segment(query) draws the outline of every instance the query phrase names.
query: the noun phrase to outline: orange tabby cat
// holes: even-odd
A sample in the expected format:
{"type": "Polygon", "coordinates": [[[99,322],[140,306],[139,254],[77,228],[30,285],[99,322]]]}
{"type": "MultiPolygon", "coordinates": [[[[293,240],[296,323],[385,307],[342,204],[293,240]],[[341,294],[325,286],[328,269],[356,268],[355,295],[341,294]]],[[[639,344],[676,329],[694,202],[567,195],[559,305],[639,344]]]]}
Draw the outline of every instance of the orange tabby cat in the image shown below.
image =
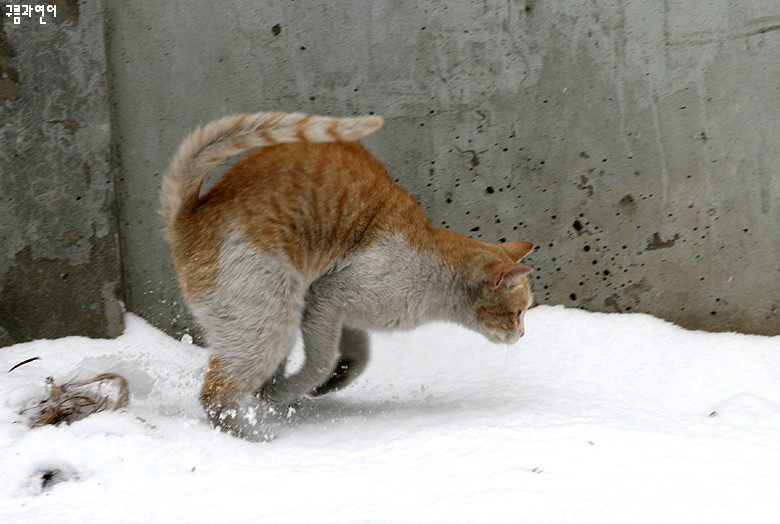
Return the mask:
{"type": "Polygon", "coordinates": [[[356,141],[382,127],[381,117],[335,118],[278,113],[256,113],[224,118],[193,132],[180,147],[163,182],[161,211],[181,288],[194,314],[204,328],[212,356],[201,394],[202,403],[212,423],[242,437],[253,438],[252,422],[260,396],[275,405],[287,405],[308,394],[320,394],[342,388],[362,371],[368,359],[367,329],[408,329],[433,320],[451,321],[473,329],[495,342],[514,344],[523,334],[523,315],[533,302],[527,277],[531,269],[518,261],[534,247],[528,241],[491,244],[432,227],[414,198],[393,183],[383,166],[356,141]],[[208,172],[222,159],[251,148],[258,148],[236,164],[207,194],[200,196],[201,185],[208,172]],[[299,332],[303,337],[305,361],[299,370],[286,377],[283,368],[299,332]]]}

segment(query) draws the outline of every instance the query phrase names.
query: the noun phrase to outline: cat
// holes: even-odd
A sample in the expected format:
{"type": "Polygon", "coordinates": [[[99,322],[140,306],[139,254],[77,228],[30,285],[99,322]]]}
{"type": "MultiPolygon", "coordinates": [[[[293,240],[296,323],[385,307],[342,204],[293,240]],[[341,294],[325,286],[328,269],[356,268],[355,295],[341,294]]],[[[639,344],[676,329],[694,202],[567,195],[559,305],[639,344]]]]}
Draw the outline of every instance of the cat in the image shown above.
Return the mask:
{"type": "Polygon", "coordinates": [[[199,398],[212,424],[235,435],[251,439],[251,423],[260,397],[273,406],[289,406],[307,395],[320,395],[346,387],[365,368],[369,355],[368,330],[411,329],[423,323],[437,320],[454,322],[478,332],[494,342],[513,344],[524,334],[524,314],[531,305],[532,295],[527,276],[533,270],[519,261],[534,247],[530,242],[487,243],[432,226],[416,200],[392,181],[383,165],[357,142],[384,125],[380,116],[344,118],[264,112],[222,118],[194,131],[180,146],[162,183],[161,214],[182,293],[202,328],[212,354],[199,398]],[[201,197],[201,186],[207,174],[222,159],[254,148],[201,197]],[[285,362],[300,332],[306,359],[299,370],[285,377],[285,362]]]}

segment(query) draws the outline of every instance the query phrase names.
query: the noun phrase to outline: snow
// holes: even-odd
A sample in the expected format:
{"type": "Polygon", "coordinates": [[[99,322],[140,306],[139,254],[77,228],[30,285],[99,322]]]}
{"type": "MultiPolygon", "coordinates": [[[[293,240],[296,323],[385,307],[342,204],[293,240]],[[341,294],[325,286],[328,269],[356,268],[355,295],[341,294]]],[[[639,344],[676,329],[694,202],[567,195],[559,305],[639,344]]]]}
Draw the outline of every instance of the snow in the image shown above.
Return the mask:
{"type": "Polygon", "coordinates": [[[254,443],[234,438],[210,428],[196,400],[207,357],[204,349],[171,339],[131,314],[124,335],[112,341],[73,337],[20,344],[0,350],[0,523],[122,523],[270,522],[317,523],[410,522],[655,523],[686,522],[778,522],[780,500],[780,338],[691,332],[646,315],[598,314],[543,305],[528,312],[526,336],[514,347],[492,345],[477,335],[451,325],[435,324],[411,332],[372,335],[373,359],[366,373],[345,391],[306,401],[278,424],[274,441],[254,443]],[[110,371],[122,374],[130,381],[131,403],[121,411],[97,413],[73,424],[30,429],[19,411],[45,396],[44,378],[52,375],[58,383],[110,371]],[[8,371],[13,365],[35,356],[41,358],[8,371]],[[52,479],[43,486],[46,471],[52,479]]]}

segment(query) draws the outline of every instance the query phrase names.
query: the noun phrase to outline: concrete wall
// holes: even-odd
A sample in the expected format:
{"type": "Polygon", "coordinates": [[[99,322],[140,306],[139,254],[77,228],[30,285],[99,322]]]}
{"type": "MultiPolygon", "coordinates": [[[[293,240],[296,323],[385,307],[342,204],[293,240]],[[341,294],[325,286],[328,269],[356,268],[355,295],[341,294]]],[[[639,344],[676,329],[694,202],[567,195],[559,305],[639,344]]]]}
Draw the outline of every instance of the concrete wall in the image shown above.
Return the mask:
{"type": "MultiPolygon", "coordinates": [[[[122,307],[118,297],[120,272],[112,177],[109,169],[110,125],[105,83],[106,64],[103,35],[103,15],[101,1],[76,2],[64,0],[56,2],[57,16],[46,15],[41,25],[38,17],[23,18],[18,25],[5,16],[7,11],[5,2],[0,17],[0,346],[40,338],[51,338],[68,335],[115,336],[123,331],[122,307]]],[[[44,5],[39,2],[21,2],[28,5],[44,5]]]]}
{"type": "Polygon", "coordinates": [[[532,257],[537,301],[598,311],[647,312],[692,328],[780,334],[780,0],[737,0],[511,1],[302,1],[143,2],[138,0],[108,0],[106,17],[116,152],[122,171],[117,183],[128,307],[175,334],[191,325],[179,298],[156,213],[160,178],[177,144],[193,127],[225,114],[257,110],[281,110],[340,115],[375,113],[386,116],[387,128],[365,141],[404,187],[417,197],[435,224],[486,240],[524,239],[540,245],[532,257]]]}

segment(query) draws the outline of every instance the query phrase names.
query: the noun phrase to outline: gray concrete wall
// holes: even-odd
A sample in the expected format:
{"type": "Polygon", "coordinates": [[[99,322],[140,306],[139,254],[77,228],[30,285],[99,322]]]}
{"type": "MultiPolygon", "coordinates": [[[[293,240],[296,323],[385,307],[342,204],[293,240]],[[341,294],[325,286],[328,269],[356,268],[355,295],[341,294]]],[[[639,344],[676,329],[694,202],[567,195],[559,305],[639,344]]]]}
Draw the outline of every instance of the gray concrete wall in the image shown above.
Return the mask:
{"type": "MultiPolygon", "coordinates": [[[[112,178],[109,167],[110,130],[105,81],[106,67],[103,34],[103,15],[101,1],[56,1],[57,16],[46,15],[41,25],[38,17],[24,18],[17,25],[8,17],[5,2],[0,17],[0,346],[35,339],[74,335],[102,337],[119,335],[123,328],[123,313],[119,297],[120,271],[112,178]]],[[[44,5],[40,2],[20,2],[27,5],[44,5]]]]}
{"type": "Polygon", "coordinates": [[[128,307],[173,333],[192,325],[179,299],[156,213],[160,177],[177,145],[193,127],[229,113],[259,110],[280,110],[339,115],[377,113],[387,117],[386,129],[365,141],[404,187],[417,197],[435,224],[486,240],[521,239],[539,243],[532,257],[537,301],[598,311],[647,312],[692,328],[780,334],[780,16],[780,1],[711,0],[537,1],[303,1],[144,2],[136,0],[108,0],[107,33],[117,156],[122,170],[118,185],[128,307]]]}

